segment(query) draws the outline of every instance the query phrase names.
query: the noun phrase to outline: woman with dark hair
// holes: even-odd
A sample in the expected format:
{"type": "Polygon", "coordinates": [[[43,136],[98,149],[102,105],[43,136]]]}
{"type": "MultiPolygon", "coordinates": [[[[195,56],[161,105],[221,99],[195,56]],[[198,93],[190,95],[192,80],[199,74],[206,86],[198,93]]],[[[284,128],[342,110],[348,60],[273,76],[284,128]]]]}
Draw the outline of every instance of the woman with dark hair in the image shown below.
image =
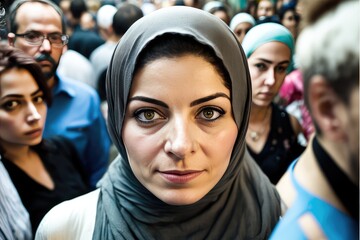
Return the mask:
{"type": "Polygon", "coordinates": [[[251,239],[267,239],[280,214],[280,201],[274,188],[247,152],[245,140],[251,101],[251,84],[245,56],[240,45],[232,31],[217,17],[205,11],[187,7],[175,6],[159,10],[140,19],[131,26],[117,46],[108,69],[106,85],[108,105],[108,129],[119,154],[100,183],[100,189],[57,206],[44,217],[35,239],[251,239]]]}
{"type": "Polygon", "coordinates": [[[64,138],[58,137],[47,140],[41,139],[46,117],[47,105],[51,104],[51,94],[41,69],[34,59],[21,51],[11,47],[0,45],[0,153],[2,157],[2,161],[12,180],[26,209],[29,213],[33,232],[35,233],[38,225],[42,218],[52,207],[61,202],[86,193],[89,189],[84,180],[76,152],[72,144],[64,138]]]}
{"type": "Polygon", "coordinates": [[[249,68],[252,84],[252,104],[249,123],[248,132],[246,139],[250,154],[269,178],[272,183],[276,184],[286,171],[291,162],[303,152],[305,147],[301,145],[299,139],[303,138],[303,129],[295,116],[289,114],[283,109],[278,106],[274,101],[284,80],[286,75],[292,68],[293,63],[292,58],[294,51],[294,41],[290,31],[280,24],[274,23],[264,23],[254,27],[246,34],[242,44],[248,60],[249,68]]]}

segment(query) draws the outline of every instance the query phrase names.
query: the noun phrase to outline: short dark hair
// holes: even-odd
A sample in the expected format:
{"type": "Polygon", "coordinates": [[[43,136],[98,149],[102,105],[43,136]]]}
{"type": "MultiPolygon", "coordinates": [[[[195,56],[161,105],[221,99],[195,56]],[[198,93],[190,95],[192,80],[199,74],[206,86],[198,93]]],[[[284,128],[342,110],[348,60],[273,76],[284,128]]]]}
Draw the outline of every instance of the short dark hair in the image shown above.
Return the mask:
{"type": "Polygon", "coordinates": [[[130,28],[131,25],[139,19],[144,16],[143,12],[140,8],[133,4],[127,3],[123,3],[116,12],[113,17],[113,21],[112,26],[114,31],[116,35],[120,36],[124,35],[126,31],[130,28]]]}
{"type": "Polygon", "coordinates": [[[72,15],[75,19],[80,19],[83,13],[87,12],[88,10],[87,6],[84,0],[72,0],[70,4],[70,11],[72,15]]]}
{"type": "Polygon", "coordinates": [[[18,23],[16,22],[16,18],[17,12],[20,6],[25,3],[32,2],[36,2],[45,4],[51,6],[59,15],[61,19],[62,31],[63,34],[66,34],[66,28],[65,19],[62,11],[58,5],[53,2],[49,0],[15,0],[11,5],[9,10],[9,14],[8,23],[9,32],[17,33],[18,27],[18,23]]]}

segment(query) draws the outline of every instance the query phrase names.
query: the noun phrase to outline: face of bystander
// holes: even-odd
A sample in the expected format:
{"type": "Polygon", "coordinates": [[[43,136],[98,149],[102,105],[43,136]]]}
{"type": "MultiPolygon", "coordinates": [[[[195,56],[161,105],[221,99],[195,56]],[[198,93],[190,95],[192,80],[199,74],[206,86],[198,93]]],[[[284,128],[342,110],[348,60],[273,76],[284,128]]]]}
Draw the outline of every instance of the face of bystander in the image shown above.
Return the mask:
{"type": "Polygon", "coordinates": [[[63,52],[63,46],[55,46],[50,42],[48,38],[44,39],[41,45],[35,45],[30,43],[23,37],[16,36],[16,34],[35,33],[39,33],[46,36],[50,34],[62,34],[62,24],[61,17],[52,6],[43,3],[35,2],[28,2],[21,5],[17,11],[16,18],[18,26],[17,33],[8,33],[8,40],[11,45],[22,50],[34,58],[40,65],[44,74],[46,75],[49,80],[48,84],[51,88],[54,84],[54,75],[63,52]]]}
{"type": "Polygon", "coordinates": [[[42,134],[45,123],[47,108],[43,98],[43,94],[33,77],[26,69],[13,68],[4,72],[0,76],[0,145],[6,149],[12,146],[27,145],[35,145],[41,142],[42,138],[42,134]]]}
{"type": "Polygon", "coordinates": [[[277,94],[284,80],[287,73],[286,71],[289,65],[291,60],[289,47],[283,43],[272,41],[274,42],[269,42],[262,45],[255,50],[248,59],[250,73],[252,84],[252,100],[254,105],[261,106],[269,106],[272,101],[277,94]]]}

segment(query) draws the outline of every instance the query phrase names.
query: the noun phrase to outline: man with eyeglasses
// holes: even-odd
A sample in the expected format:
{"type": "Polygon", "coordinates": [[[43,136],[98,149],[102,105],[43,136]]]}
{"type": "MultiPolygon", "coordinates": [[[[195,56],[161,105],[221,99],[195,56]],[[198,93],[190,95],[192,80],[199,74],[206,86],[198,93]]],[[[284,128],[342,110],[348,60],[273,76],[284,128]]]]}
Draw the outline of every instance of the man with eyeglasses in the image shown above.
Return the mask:
{"type": "Polygon", "coordinates": [[[95,90],[79,81],[59,76],[56,72],[64,47],[68,42],[69,38],[65,33],[65,25],[62,11],[58,6],[49,0],[17,0],[10,6],[9,21],[9,28],[8,40],[9,44],[24,51],[34,57],[41,67],[48,80],[48,85],[52,88],[53,94],[53,104],[49,106],[44,133],[44,139],[56,135],[62,135],[68,138],[72,141],[76,148],[82,161],[90,185],[95,188],[96,183],[102,176],[107,169],[109,157],[109,151],[111,142],[107,131],[105,122],[100,109],[100,102],[99,97],[95,90]]]}

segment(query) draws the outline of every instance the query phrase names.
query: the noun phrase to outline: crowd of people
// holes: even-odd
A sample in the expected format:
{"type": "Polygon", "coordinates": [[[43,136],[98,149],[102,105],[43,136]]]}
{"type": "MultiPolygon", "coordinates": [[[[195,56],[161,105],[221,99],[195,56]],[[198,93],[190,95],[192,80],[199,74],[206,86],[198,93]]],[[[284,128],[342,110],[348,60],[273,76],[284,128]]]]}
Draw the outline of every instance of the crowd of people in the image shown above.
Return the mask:
{"type": "Polygon", "coordinates": [[[122,1],[112,0],[17,0],[1,2],[0,11],[0,239],[258,239],[359,239],[359,30],[358,1],[264,0],[250,0],[240,9],[231,2],[215,0],[122,1]]]}

